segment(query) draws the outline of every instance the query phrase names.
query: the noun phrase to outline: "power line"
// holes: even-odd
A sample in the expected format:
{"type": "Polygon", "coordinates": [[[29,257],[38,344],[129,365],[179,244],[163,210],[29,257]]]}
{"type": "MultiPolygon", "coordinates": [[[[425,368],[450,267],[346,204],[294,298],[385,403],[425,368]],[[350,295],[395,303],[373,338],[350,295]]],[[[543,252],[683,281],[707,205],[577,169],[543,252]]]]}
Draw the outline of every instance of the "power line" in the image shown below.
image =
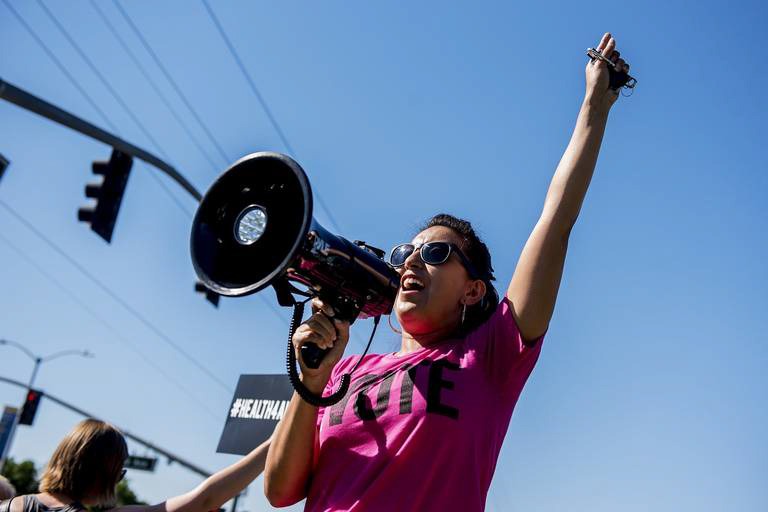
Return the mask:
{"type": "MultiPolygon", "coordinates": [[[[157,151],[162,155],[165,160],[170,160],[167,154],[140,120],[136,116],[117,92],[98,69],[90,58],[89,58],[42,0],[37,0],[37,3],[68,41],[104,86],[150,142],[154,145],[157,151]]],[[[179,201],[174,199],[174,201],[190,218],[193,214],[187,210],[179,201]]],[[[163,182],[157,181],[166,192],[173,198],[175,197],[163,182]]],[[[152,176],[157,179],[153,172],[152,176]]]]}
{"type": "Polygon", "coordinates": [[[5,5],[11,12],[16,19],[27,31],[40,46],[56,65],[63,74],[68,78],[70,82],[80,93],[83,97],[101,117],[104,122],[109,126],[112,131],[117,131],[116,127],[113,125],[104,112],[95,102],[75,79],[67,69],[30,26],[7,0],[2,0],[5,5]]]}
{"type": "MultiPolygon", "coordinates": [[[[71,36],[41,0],[36,0],[48,16],[113,96],[165,158],[168,158],[156,141],[130,110],[125,103],[71,36]]],[[[226,154],[206,126],[172,77],[168,72],[130,17],[117,0],[113,0],[113,2],[167,79],[182,100],[219,151],[224,160],[228,161],[226,154]]],[[[17,11],[6,0],[2,0],[16,18],[45,51],[83,96],[101,116],[104,121],[115,133],[120,132],[61,62],[17,11]]],[[[150,172],[152,177],[171,198],[187,215],[192,216],[154,172],[150,172]]],[[[272,303],[263,295],[259,294],[260,298],[280,320],[285,321],[272,303]]],[[[329,211],[318,194],[318,200],[337,230],[341,231],[329,211]]],[[[265,102],[264,106],[270,118],[274,119],[269,112],[265,102]]],[[[64,256],[77,266],[76,262],[61,252],[64,256]]],[[[284,138],[279,126],[275,125],[280,135],[284,138]]],[[[290,150],[290,145],[285,138],[286,148],[290,150]]],[[[239,58],[235,52],[234,55],[239,62],[239,58]]],[[[248,76],[243,66],[242,71],[248,76]]],[[[131,308],[126,303],[125,308],[131,308]]],[[[248,77],[250,83],[253,84],[252,80],[248,77]]],[[[173,343],[168,338],[168,342],[173,343]]],[[[230,48],[234,51],[234,47],[230,48]]],[[[19,216],[21,220],[26,222],[19,216]]]]}
{"type": "MultiPolygon", "coordinates": [[[[8,0],[2,0],[5,5],[9,8],[17,19],[27,30],[46,52],[64,74],[68,77],[71,82],[81,93],[86,100],[96,109],[107,124],[114,132],[119,133],[119,131],[77,81],[68,71],[61,62],[45,44],[31,27],[8,2],[8,0]]],[[[150,176],[154,179],[176,204],[176,205],[190,217],[193,216],[180,202],[154,172],[150,172],[150,176]]],[[[95,67],[79,48],[69,35],[57,21],[53,20],[79,52],[85,61],[90,63],[92,70],[100,77],[107,88],[114,91],[95,68],[95,67]]],[[[285,321],[272,303],[267,300],[262,294],[260,298],[280,320],[285,321]]],[[[173,79],[167,74],[168,79],[176,88],[180,96],[185,102],[199,121],[200,120],[196,113],[188,103],[173,79]]],[[[128,16],[117,3],[116,4],[124,14],[124,16],[128,16]]],[[[43,9],[49,12],[49,16],[53,16],[52,15],[43,4],[43,9]]],[[[154,54],[149,47],[148,51],[154,54]]],[[[141,33],[138,34],[141,39],[141,33]]],[[[157,61],[160,66],[163,65],[157,61]]],[[[129,22],[131,18],[127,18],[129,22]]],[[[134,30],[138,30],[133,26],[134,30]]]]}
{"type": "MultiPolygon", "coordinates": [[[[202,0],[204,6],[240,70],[267,116],[289,154],[297,159],[297,156],[291,145],[256,85],[254,81],[248,72],[236,49],[224,30],[221,24],[207,0],[202,0]]],[[[333,215],[319,194],[317,194],[318,201],[325,212],[336,231],[340,232],[341,230],[333,215]]]]}
{"type": "Polygon", "coordinates": [[[226,164],[231,163],[229,158],[219,143],[202,120],[183,92],[167,70],[136,25],[128,14],[117,0],[112,1],[130,27],[166,78],[182,101],[192,114],[209,139],[217,149],[226,164]]]}
{"type": "Polygon", "coordinates": [[[0,199],[0,205],[50,247],[71,264],[82,274],[142,323],[162,340],[224,389],[229,392],[233,392],[233,389],[187,352],[134,308],[92,274],[73,258],[61,249],[28,221],[4,201],[0,199]]]}
{"type": "MultiPolygon", "coordinates": [[[[82,96],[100,116],[107,126],[115,133],[119,133],[118,129],[109,119],[104,112],[84,89],[74,77],[26,21],[7,0],[2,0],[4,4],[11,12],[16,19],[26,30],[44,51],[82,96]]],[[[189,215],[189,213],[178,201],[175,197],[160,179],[152,171],[151,175],[158,185],[179,205],[183,211],[189,215]]]]}
{"type": "MultiPolygon", "coordinates": [[[[246,68],[235,48],[213,10],[206,0],[202,1],[209,15],[239,68],[264,111],[283,144],[291,156],[296,157],[296,153],[277,121],[246,68]]],[[[334,228],[339,232],[341,230],[333,215],[319,194],[316,194],[319,203],[327,215],[334,228]]],[[[355,340],[364,348],[367,344],[357,336],[355,340]]],[[[275,313],[277,313],[271,303],[268,303],[275,313]]]]}
{"type": "MultiPolygon", "coordinates": [[[[169,82],[173,85],[181,99],[182,99],[201,125],[207,130],[197,114],[191,106],[182,92],[176,83],[159,60],[157,56],[146,41],[146,40],[125,11],[116,0],[115,4],[144,45],[147,50],[154,59],[156,63],[165,74],[169,82]]],[[[101,11],[95,4],[94,0],[90,0],[94,7],[134,62],[138,66],[142,73],[152,85],[171,111],[174,112],[169,103],[162,94],[154,82],[149,76],[145,69],[141,66],[138,60],[128,48],[124,41],[119,37],[114,28],[101,11]]],[[[271,302],[268,301],[264,296],[260,296],[260,298],[280,320],[284,320],[271,302]]],[[[208,132],[213,142],[217,147],[226,161],[228,160],[227,156],[212,135],[208,132]]],[[[197,142],[199,148],[214,166],[215,165],[197,142]]],[[[179,123],[185,126],[178,116],[174,113],[174,115],[179,123]]]]}
{"type": "Polygon", "coordinates": [[[295,154],[293,149],[266,102],[247,71],[243,63],[211,7],[206,0],[201,0],[209,15],[228,48],[236,63],[240,69],[253,92],[283,144],[290,154],[295,154]]]}
{"type": "Polygon", "coordinates": [[[220,166],[216,164],[197,138],[192,132],[177,112],[172,106],[167,98],[162,92],[157,84],[129,47],[125,41],[120,35],[99,6],[95,0],[89,0],[92,6],[109,30],[117,40],[123,49],[133,62],[161,100],[177,122],[200,152],[216,171],[220,170],[220,166]]]}
{"type": "Polygon", "coordinates": [[[131,341],[120,333],[120,331],[89,307],[86,303],[48,272],[21,249],[10,241],[7,237],[0,233],[0,239],[31,266],[50,281],[72,300],[82,308],[92,317],[125,344],[146,363],[156,370],[167,380],[175,386],[183,393],[203,408],[210,416],[218,421],[220,415],[210,409],[193,393],[180,382],[172,377],[161,367],[145,354],[131,341]]]}

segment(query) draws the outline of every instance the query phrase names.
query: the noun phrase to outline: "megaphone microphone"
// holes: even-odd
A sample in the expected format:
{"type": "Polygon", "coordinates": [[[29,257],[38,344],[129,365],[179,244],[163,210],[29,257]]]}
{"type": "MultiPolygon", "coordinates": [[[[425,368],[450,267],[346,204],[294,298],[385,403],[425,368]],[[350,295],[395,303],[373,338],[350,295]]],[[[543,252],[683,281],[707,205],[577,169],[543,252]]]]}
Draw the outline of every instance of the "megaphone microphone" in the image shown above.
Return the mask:
{"type": "MultiPolygon", "coordinates": [[[[292,383],[302,398],[315,405],[327,406],[337,402],[345,395],[351,378],[348,373],[342,376],[340,389],[328,397],[314,395],[298,379],[291,337],[302,316],[304,303],[311,297],[318,297],[335,310],[335,318],[352,322],[360,315],[378,318],[391,312],[399,285],[399,274],[383,260],[384,252],[363,242],[351,242],[328,231],[314,219],[311,187],[303,169],[291,157],[273,152],[258,152],[241,158],[220,176],[204,196],[193,220],[190,244],[193,265],[202,284],[222,296],[242,296],[257,292],[269,286],[274,288],[281,306],[295,306],[289,335],[288,370],[292,383]],[[293,295],[308,297],[298,302],[293,295]]],[[[300,357],[307,367],[317,368],[327,352],[312,344],[303,344],[300,357]]]]}

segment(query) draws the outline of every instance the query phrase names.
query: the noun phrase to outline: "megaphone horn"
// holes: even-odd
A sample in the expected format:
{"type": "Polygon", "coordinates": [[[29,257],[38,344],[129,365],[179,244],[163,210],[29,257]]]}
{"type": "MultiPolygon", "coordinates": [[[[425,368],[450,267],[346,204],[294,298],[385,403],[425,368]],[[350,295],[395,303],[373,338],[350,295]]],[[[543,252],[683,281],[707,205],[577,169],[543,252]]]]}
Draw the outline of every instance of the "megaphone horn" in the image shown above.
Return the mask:
{"type": "MultiPolygon", "coordinates": [[[[351,242],[328,231],[312,217],[312,189],[303,170],[291,157],[273,152],[258,152],[241,158],[219,177],[204,196],[194,218],[190,242],[193,265],[202,283],[216,293],[227,296],[239,296],[257,292],[271,285],[275,287],[281,304],[287,305],[286,295],[298,290],[287,282],[298,283],[307,287],[306,295],[317,296],[334,308],[337,318],[353,321],[360,314],[375,317],[390,313],[399,285],[399,274],[383,261],[383,252],[362,242],[351,242]]],[[[302,350],[302,358],[306,366],[317,368],[324,353],[306,344],[307,350],[302,350]]]]}

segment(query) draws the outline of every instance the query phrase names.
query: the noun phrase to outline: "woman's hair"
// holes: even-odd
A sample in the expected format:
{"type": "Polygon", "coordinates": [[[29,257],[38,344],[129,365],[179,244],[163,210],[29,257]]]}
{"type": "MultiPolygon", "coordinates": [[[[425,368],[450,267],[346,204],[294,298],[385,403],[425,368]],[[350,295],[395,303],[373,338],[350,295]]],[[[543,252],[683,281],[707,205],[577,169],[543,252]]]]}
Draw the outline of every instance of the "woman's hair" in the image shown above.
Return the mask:
{"type": "Polygon", "coordinates": [[[486,245],[477,235],[470,222],[444,213],[434,216],[421,227],[420,232],[432,227],[441,226],[452,230],[463,239],[462,251],[475,268],[479,275],[478,278],[484,281],[486,288],[485,296],[477,304],[467,307],[464,322],[461,327],[461,331],[465,334],[470,332],[488,320],[498,305],[499,299],[498,293],[491,282],[495,280],[490,254],[486,245]]]}
{"type": "Polygon", "coordinates": [[[40,482],[39,492],[48,492],[59,493],[78,501],[86,500],[102,506],[113,506],[115,498],[115,488],[121,477],[124,462],[128,455],[127,445],[121,432],[110,424],[94,419],[89,419],[81,422],[60,442],[45,469],[40,482]]]}

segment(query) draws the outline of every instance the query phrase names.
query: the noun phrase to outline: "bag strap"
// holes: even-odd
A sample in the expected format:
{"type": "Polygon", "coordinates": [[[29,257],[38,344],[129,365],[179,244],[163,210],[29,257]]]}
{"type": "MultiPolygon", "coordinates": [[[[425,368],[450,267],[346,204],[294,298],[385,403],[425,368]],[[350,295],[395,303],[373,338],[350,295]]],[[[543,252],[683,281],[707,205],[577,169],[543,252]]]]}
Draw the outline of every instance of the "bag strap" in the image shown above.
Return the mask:
{"type": "Polygon", "coordinates": [[[10,508],[13,498],[9,498],[11,499],[4,500],[0,500],[0,512],[10,512],[10,508]]]}

